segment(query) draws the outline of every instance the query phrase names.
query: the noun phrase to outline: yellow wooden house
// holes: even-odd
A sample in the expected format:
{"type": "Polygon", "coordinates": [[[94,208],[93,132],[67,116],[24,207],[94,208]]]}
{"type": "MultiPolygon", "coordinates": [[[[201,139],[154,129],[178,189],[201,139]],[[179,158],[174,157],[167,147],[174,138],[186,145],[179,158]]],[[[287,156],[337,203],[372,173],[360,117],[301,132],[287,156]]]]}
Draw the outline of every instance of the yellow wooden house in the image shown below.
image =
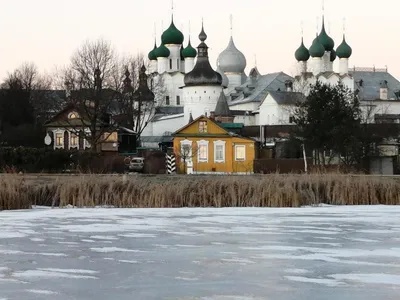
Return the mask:
{"type": "Polygon", "coordinates": [[[190,174],[249,174],[253,173],[253,164],[255,157],[255,141],[251,139],[242,137],[229,132],[218,123],[211,119],[204,116],[202,116],[177,131],[173,134],[174,138],[173,145],[176,158],[177,168],[181,173],[190,174]]]}

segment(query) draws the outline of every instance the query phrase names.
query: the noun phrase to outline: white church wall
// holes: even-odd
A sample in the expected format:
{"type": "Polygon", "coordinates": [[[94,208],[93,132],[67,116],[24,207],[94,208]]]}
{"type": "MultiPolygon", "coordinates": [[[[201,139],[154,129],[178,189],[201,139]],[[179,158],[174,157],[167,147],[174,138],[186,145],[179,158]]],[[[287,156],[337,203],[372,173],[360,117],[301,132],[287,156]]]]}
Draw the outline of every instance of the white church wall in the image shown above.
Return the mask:
{"type": "Polygon", "coordinates": [[[260,104],[259,102],[249,102],[245,103],[240,103],[232,105],[230,107],[231,110],[236,110],[247,111],[251,112],[258,109],[258,108],[260,104]]]}
{"type": "Polygon", "coordinates": [[[214,112],[219,97],[222,90],[222,86],[191,86],[183,88],[184,108],[184,115],[186,120],[189,120],[190,112],[195,120],[196,118],[206,114],[209,115],[213,110],[214,112]]]}
{"type": "Polygon", "coordinates": [[[370,123],[374,123],[374,115],[381,114],[386,114],[399,115],[400,113],[400,102],[398,101],[381,101],[377,100],[379,101],[361,101],[360,105],[364,120],[367,120],[369,124],[370,123]]]}
{"type": "Polygon", "coordinates": [[[252,126],[257,125],[256,120],[256,119],[255,115],[242,115],[238,116],[235,116],[234,121],[234,123],[241,123],[245,125],[243,126],[252,126]]]}
{"type": "Polygon", "coordinates": [[[273,98],[272,96],[268,95],[267,96],[260,106],[259,109],[260,113],[259,114],[259,124],[256,125],[274,125],[279,124],[279,106],[273,98]]]}
{"type": "Polygon", "coordinates": [[[170,57],[169,55],[168,60],[166,70],[168,73],[180,71],[181,65],[180,67],[181,62],[180,51],[181,45],[167,44],[169,45],[164,45],[169,49],[170,53],[170,57]]]}
{"type": "Polygon", "coordinates": [[[178,72],[173,74],[166,73],[163,75],[164,79],[164,83],[166,91],[166,95],[164,95],[169,97],[169,104],[167,103],[165,97],[162,106],[182,106],[183,104],[183,93],[182,89],[180,89],[184,84],[184,76],[182,73],[178,72]]]}

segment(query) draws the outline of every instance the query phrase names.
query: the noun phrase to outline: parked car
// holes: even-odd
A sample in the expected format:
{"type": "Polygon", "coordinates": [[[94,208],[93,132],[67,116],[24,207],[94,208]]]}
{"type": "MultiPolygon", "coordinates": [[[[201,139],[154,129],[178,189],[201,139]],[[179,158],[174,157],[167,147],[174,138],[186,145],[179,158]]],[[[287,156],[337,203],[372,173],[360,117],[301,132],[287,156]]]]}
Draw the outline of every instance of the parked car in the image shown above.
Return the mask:
{"type": "Polygon", "coordinates": [[[126,165],[129,172],[143,172],[144,166],[144,158],[142,157],[127,157],[125,160],[126,165]]]}

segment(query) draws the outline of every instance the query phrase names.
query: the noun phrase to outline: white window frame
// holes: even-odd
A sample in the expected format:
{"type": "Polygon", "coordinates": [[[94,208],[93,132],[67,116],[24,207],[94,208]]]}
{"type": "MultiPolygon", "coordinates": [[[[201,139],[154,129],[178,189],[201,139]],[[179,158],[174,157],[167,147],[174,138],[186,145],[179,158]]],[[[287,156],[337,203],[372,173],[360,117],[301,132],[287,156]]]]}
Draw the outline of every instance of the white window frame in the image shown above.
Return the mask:
{"type": "Polygon", "coordinates": [[[226,141],[218,140],[216,141],[214,141],[214,162],[219,163],[225,163],[226,155],[226,141]],[[223,158],[221,159],[217,159],[217,146],[222,146],[223,148],[223,158]]]}
{"type": "MultiPolygon", "coordinates": [[[[91,148],[91,146],[90,142],[86,139],[84,139],[83,147],[84,149],[91,148]]],[[[90,136],[91,132],[89,128],[85,128],[84,131],[86,136],[90,136]]]]}
{"type": "Polygon", "coordinates": [[[235,145],[235,161],[246,161],[246,145],[235,145]],[[240,148],[244,148],[244,157],[245,158],[241,159],[242,158],[238,159],[237,154],[237,149],[240,148]]]}
{"type": "Polygon", "coordinates": [[[79,133],[75,132],[69,132],[69,149],[78,147],[77,148],[79,151],[79,133]],[[76,136],[77,140],[77,144],[72,145],[72,135],[76,136]]]}
{"type": "Polygon", "coordinates": [[[203,140],[199,140],[201,141],[197,141],[197,156],[198,160],[196,160],[200,163],[207,163],[209,159],[209,141],[203,140]],[[200,148],[201,146],[205,146],[206,148],[206,158],[201,159],[200,156],[200,148]]]}
{"type": "Polygon", "coordinates": [[[189,157],[186,158],[186,162],[190,161],[192,160],[193,152],[192,146],[193,142],[190,140],[185,139],[180,142],[181,159],[182,163],[184,160],[182,156],[183,151],[183,147],[186,145],[190,147],[189,157]]]}
{"type": "Polygon", "coordinates": [[[54,148],[55,149],[64,149],[65,144],[64,141],[64,136],[65,130],[59,129],[55,129],[57,130],[53,130],[53,136],[54,142],[53,140],[54,148]],[[61,134],[62,136],[62,143],[61,145],[57,145],[57,134],[61,134]]]}

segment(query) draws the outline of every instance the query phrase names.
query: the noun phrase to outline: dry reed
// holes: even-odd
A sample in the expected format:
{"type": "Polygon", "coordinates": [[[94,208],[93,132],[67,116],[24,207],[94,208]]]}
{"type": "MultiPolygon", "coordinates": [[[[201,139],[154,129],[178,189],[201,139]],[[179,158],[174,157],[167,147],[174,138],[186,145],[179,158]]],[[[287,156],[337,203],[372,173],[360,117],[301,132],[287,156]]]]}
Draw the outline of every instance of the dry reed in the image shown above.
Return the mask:
{"type": "Polygon", "coordinates": [[[70,177],[39,183],[35,181],[24,180],[23,176],[8,175],[0,179],[0,209],[15,209],[28,208],[32,205],[61,206],[72,205],[78,207],[111,206],[122,208],[201,207],[297,207],[322,203],[337,205],[396,205],[400,204],[400,181],[394,177],[330,174],[288,175],[276,174],[257,176],[108,176],[108,177],[92,175],[70,177]]]}

